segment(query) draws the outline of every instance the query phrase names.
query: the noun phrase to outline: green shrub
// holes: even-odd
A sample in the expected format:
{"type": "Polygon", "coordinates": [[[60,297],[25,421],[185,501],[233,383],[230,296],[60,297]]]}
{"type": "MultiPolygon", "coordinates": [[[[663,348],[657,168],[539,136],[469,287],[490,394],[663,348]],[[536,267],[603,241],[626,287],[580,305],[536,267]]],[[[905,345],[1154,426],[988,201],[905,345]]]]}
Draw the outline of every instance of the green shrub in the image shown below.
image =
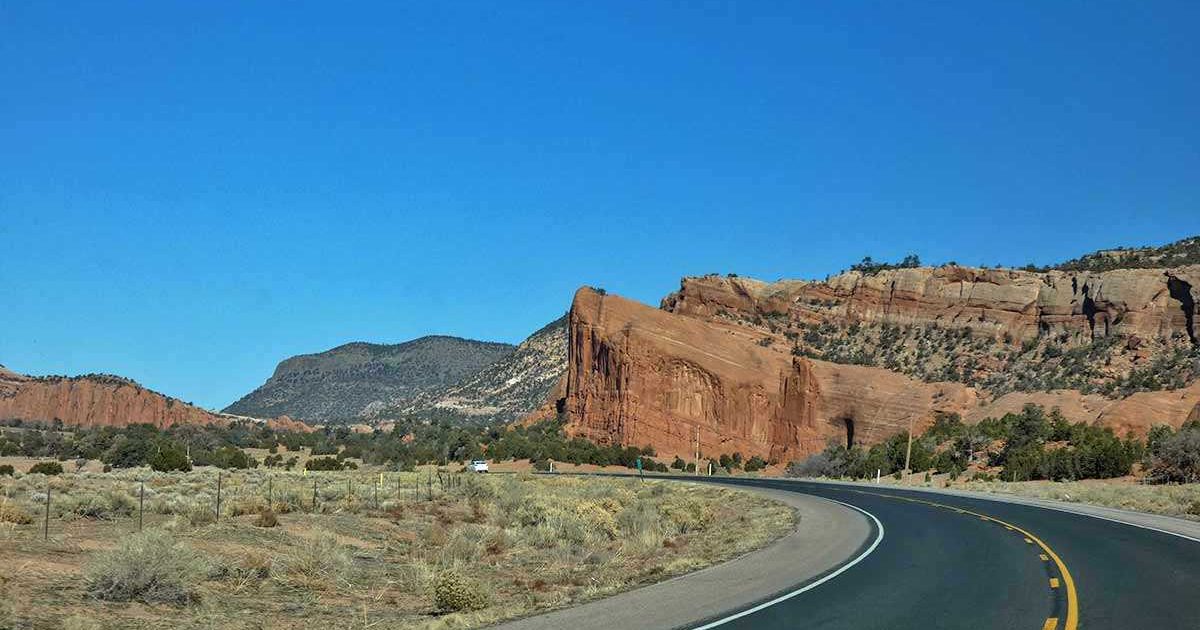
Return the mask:
{"type": "Polygon", "coordinates": [[[1188,428],[1160,440],[1155,449],[1155,453],[1151,454],[1146,478],[1153,483],[1193,483],[1200,482],[1200,429],[1188,428]]]}
{"type": "Polygon", "coordinates": [[[77,518],[98,519],[108,519],[131,516],[136,508],[136,500],[131,496],[118,490],[109,490],[92,493],[68,495],[61,500],[55,502],[58,512],[64,516],[72,516],[77,518]]]}
{"type": "Polygon", "coordinates": [[[63,473],[63,466],[58,462],[38,462],[29,469],[29,474],[58,475],[63,473]]]}
{"type": "Polygon", "coordinates": [[[489,598],[487,594],[478,583],[453,570],[447,570],[438,574],[433,585],[433,601],[436,608],[441,611],[448,612],[455,612],[481,609],[487,607],[489,598]]]}
{"type": "Polygon", "coordinates": [[[98,599],[110,601],[140,601],[153,604],[158,603],[185,604],[197,600],[195,587],[203,577],[205,565],[196,553],[161,530],[152,530],[130,536],[114,549],[98,554],[86,568],[85,581],[88,593],[98,599]]]}
{"type": "Polygon", "coordinates": [[[7,464],[3,465],[0,465],[0,476],[14,476],[15,473],[14,466],[7,464]]]}
{"type": "Polygon", "coordinates": [[[317,457],[308,460],[305,464],[306,469],[312,471],[333,471],[342,470],[344,464],[335,458],[331,457],[317,457]]]}
{"type": "Polygon", "coordinates": [[[185,450],[180,444],[172,442],[162,443],[157,451],[150,455],[147,462],[152,469],[159,472],[165,472],[178,471],[187,472],[192,470],[192,465],[188,458],[185,450]]]}

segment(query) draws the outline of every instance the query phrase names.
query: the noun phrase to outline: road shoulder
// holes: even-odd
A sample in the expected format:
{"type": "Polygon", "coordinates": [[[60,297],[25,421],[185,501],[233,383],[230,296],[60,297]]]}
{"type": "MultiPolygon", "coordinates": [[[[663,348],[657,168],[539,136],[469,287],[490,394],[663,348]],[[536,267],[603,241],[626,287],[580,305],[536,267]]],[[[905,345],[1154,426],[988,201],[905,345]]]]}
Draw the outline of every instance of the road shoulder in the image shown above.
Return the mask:
{"type": "Polygon", "coordinates": [[[689,626],[757,603],[819,577],[845,563],[864,547],[872,535],[872,527],[862,513],[831,501],[791,491],[745,486],[744,490],[758,492],[794,507],[799,515],[797,528],[791,533],[761,549],[730,561],[659,583],[592,602],[506,623],[495,627],[499,630],[543,630],[567,628],[574,630],[611,630],[615,628],[675,628],[689,626]]]}

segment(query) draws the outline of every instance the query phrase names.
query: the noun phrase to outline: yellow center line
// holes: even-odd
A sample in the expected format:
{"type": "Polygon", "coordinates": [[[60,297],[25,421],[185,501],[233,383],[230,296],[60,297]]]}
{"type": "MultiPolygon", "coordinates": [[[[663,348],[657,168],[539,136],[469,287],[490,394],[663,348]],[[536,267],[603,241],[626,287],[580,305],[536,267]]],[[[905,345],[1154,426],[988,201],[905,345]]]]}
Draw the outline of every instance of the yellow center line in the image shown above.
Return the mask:
{"type": "Polygon", "coordinates": [[[1039,558],[1043,561],[1049,561],[1049,557],[1044,554],[1039,554],[1039,558]]]}
{"type": "Polygon", "coordinates": [[[1056,578],[1050,578],[1049,583],[1050,581],[1050,588],[1055,589],[1059,588],[1060,583],[1058,579],[1056,578]]]}
{"type": "MultiPolygon", "coordinates": [[[[990,520],[1016,531],[1024,536],[1025,541],[1030,544],[1035,544],[1046,553],[1040,555],[1043,559],[1048,556],[1056,565],[1062,577],[1062,582],[1065,587],[1067,604],[1067,611],[1062,630],[1077,630],[1078,624],[1078,598],[1074,580],[1064,562],[1046,543],[1036,536],[1020,527],[1002,520],[979,513],[948,505],[914,498],[857,490],[848,491],[923,504],[935,507],[953,510],[960,513],[976,516],[984,520],[990,520]]],[[[1048,618],[1043,630],[1057,629],[1058,618],[1048,618]]],[[[1059,580],[1052,579],[1051,585],[1059,580]]]]}

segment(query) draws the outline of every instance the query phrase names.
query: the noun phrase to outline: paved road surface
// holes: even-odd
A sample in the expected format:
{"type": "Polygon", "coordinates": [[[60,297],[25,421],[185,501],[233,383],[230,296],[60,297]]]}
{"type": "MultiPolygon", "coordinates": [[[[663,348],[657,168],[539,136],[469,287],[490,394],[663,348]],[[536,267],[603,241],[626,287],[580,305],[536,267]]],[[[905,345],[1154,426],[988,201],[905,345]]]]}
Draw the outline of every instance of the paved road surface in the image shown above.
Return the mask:
{"type": "Polygon", "coordinates": [[[720,629],[755,629],[890,630],[946,628],[980,630],[1067,628],[1102,629],[1169,629],[1200,628],[1200,544],[1180,537],[1103,520],[1024,505],[871,486],[845,486],[787,481],[742,479],[721,482],[783,489],[829,498],[861,508],[877,517],[886,531],[882,543],[858,564],[818,587],[748,615],[719,624],[720,629]]]}

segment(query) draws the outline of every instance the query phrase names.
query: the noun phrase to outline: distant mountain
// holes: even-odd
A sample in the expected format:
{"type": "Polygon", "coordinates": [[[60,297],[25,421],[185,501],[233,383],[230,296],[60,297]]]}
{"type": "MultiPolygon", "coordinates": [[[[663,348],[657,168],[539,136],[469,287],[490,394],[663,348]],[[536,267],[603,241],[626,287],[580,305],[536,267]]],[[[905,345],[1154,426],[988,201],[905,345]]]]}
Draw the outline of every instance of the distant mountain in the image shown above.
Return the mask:
{"type": "Polygon", "coordinates": [[[425,336],[402,344],[387,345],[358,342],[346,344],[320,353],[295,356],[282,361],[267,382],[225,409],[226,413],[259,417],[289,416],[311,422],[356,421],[365,411],[400,400],[406,400],[453,383],[490,365],[513,351],[513,345],[443,336],[425,336]]]}
{"type": "Polygon", "coordinates": [[[396,419],[403,417],[447,418],[485,422],[508,422],[530,413],[545,401],[550,391],[566,371],[567,355],[567,320],[565,315],[535,332],[506,356],[453,384],[424,392],[411,399],[397,401],[368,410],[367,416],[377,420],[396,419]]]}

